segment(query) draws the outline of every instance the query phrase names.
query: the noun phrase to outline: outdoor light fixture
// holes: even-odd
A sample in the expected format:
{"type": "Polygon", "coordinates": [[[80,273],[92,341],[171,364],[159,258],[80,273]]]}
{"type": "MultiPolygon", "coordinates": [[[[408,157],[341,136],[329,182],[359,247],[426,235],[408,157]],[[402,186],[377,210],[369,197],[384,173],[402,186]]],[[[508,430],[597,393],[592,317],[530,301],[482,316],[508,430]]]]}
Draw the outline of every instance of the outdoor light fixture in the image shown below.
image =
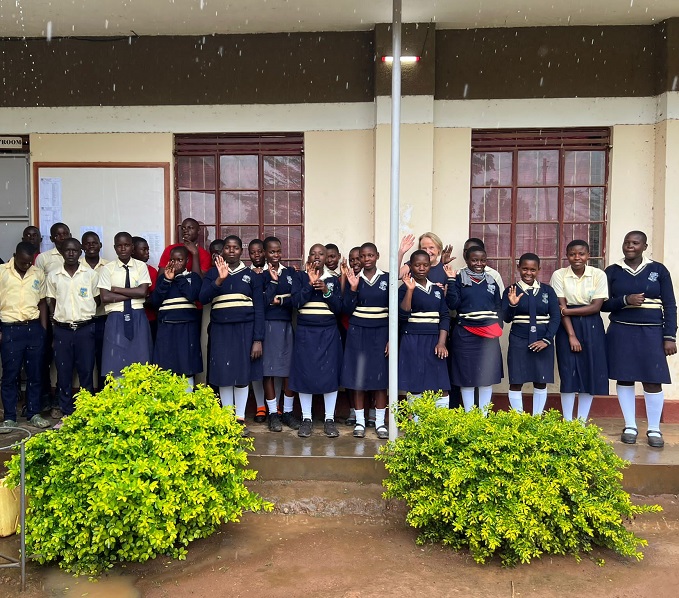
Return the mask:
{"type": "MultiPolygon", "coordinates": [[[[415,63],[420,61],[420,56],[400,56],[400,64],[410,64],[415,63]]],[[[393,64],[393,56],[382,56],[381,61],[388,64],[393,64]]]]}

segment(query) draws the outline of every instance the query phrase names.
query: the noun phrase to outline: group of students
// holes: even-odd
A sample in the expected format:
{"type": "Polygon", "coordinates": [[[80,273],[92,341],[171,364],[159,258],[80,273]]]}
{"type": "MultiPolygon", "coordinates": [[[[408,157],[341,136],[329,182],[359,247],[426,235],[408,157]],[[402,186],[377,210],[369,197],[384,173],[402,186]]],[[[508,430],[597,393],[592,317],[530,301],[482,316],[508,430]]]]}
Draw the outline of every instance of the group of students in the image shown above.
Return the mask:
{"type": "MultiPolygon", "coordinates": [[[[27,417],[34,426],[47,427],[51,424],[39,414],[44,368],[53,345],[59,407],[65,417],[73,412],[72,375],[76,368],[82,388],[93,389],[93,369],[116,376],[130,362],[154,363],[187,377],[192,389],[195,374],[202,372],[201,331],[202,305],[211,304],[208,332],[207,381],[245,427],[245,411],[251,385],[257,401],[256,421],[268,421],[269,430],[279,432],[284,424],[298,431],[300,438],[312,435],[312,395],[324,395],[324,435],[339,436],[334,415],[339,388],[349,391],[354,437],[364,438],[368,422],[366,408],[373,401],[376,436],[387,439],[389,275],[378,268],[379,252],[371,241],[352,249],[343,261],[335,244],[313,244],[302,270],[283,265],[281,241],[274,237],[249,242],[250,267],[242,263],[243,243],[235,234],[212,243],[209,252],[198,246],[199,224],[189,217],[182,224],[182,242],[168,246],[161,257],[158,271],[148,265],[148,243],[123,231],[113,237],[117,259],[107,263],[99,257],[102,243],[95,232],[85,232],[80,243],[63,223],[54,224],[49,234],[55,248],[36,256],[40,231],[27,228],[12,260],[0,268],[0,319],[2,323],[2,397],[5,417],[0,433],[15,427],[19,374],[23,363],[27,380],[27,417]],[[293,413],[295,393],[300,398],[301,422],[293,413]]],[[[533,415],[543,412],[557,356],[564,418],[571,420],[578,395],[577,417],[586,421],[594,395],[608,395],[608,380],[614,378],[625,421],[622,442],[636,442],[634,381],[643,382],[650,446],[663,446],[660,424],[663,401],[662,385],[670,382],[666,356],[676,353],[676,307],[670,274],[664,266],[645,257],[646,235],[634,230],[625,236],[622,260],[603,271],[588,265],[589,245],[581,239],[570,242],[565,253],[570,265],[555,272],[549,285],[539,281],[540,257],[530,252],[518,258],[517,281],[505,289],[499,273],[488,266],[483,240],[472,237],[463,245],[465,268],[452,269],[452,246],[444,247],[437,234],[426,232],[400,272],[399,300],[399,388],[416,396],[427,390],[442,391],[441,408],[453,404],[449,392],[458,389],[465,409],[485,408],[504,373],[499,339],[504,323],[511,324],[507,357],[510,407],[523,411],[522,385],[533,383],[533,415]],[[600,311],[611,312],[609,330],[605,333],[600,311]]],[[[407,236],[399,247],[399,264],[414,245],[415,237],[407,236]]]]}

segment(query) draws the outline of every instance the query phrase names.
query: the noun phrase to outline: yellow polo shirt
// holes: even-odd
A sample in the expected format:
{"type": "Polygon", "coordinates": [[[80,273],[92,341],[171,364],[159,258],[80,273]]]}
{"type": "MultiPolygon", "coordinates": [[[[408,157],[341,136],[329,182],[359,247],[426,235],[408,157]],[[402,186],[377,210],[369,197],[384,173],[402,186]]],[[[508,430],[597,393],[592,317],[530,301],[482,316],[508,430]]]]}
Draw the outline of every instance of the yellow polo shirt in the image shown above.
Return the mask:
{"type": "Polygon", "coordinates": [[[51,272],[47,278],[46,289],[46,296],[55,299],[54,319],[58,322],[69,323],[87,321],[94,317],[96,310],[95,297],[99,296],[98,280],[100,275],[86,264],[81,263],[72,278],[63,266],[58,270],[51,272]]]}
{"type": "MultiPolygon", "coordinates": [[[[97,273],[97,277],[99,275],[101,268],[109,262],[101,257],[98,263],[91,269],[97,273]]],[[[106,316],[105,305],[101,304],[96,309],[95,317],[106,316]]],[[[80,258],[80,263],[85,265],[86,267],[90,268],[84,256],[80,258]]]]}
{"type": "Polygon", "coordinates": [[[40,253],[35,260],[35,266],[44,273],[45,279],[53,271],[58,270],[64,263],[63,257],[55,247],[45,252],[40,253]]]}
{"type": "MultiPolygon", "coordinates": [[[[98,289],[105,289],[110,291],[112,287],[125,288],[126,272],[121,260],[117,259],[105,265],[99,272],[99,276],[98,289]]],[[[150,287],[151,281],[147,265],[144,262],[131,258],[127,264],[130,268],[130,288],[135,288],[143,284],[148,284],[150,287]]],[[[107,314],[114,312],[122,312],[124,309],[124,303],[121,301],[118,302],[105,304],[105,309],[107,314]]],[[[131,299],[131,305],[133,309],[143,309],[145,299],[131,299]]]]}
{"type": "Polygon", "coordinates": [[[12,323],[38,319],[40,314],[37,304],[46,297],[45,279],[43,273],[36,266],[31,266],[26,272],[23,279],[14,266],[14,257],[9,262],[0,266],[0,320],[4,323],[12,323]]]}
{"type": "Polygon", "coordinates": [[[608,299],[608,285],[607,278],[603,270],[590,266],[586,266],[582,277],[578,277],[572,270],[573,269],[569,266],[558,270],[553,273],[550,283],[558,298],[565,298],[568,305],[574,306],[578,305],[583,306],[589,305],[595,299],[608,299]]]}

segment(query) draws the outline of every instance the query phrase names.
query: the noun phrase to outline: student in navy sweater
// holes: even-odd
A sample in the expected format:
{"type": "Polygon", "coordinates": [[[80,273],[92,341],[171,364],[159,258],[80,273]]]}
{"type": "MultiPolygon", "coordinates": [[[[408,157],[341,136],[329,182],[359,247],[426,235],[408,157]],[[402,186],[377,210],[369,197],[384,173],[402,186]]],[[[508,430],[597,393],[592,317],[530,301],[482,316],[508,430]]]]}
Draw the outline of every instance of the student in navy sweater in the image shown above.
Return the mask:
{"type": "Polygon", "coordinates": [[[538,281],[537,277],[540,270],[540,259],[536,254],[526,253],[520,257],[517,269],[520,275],[520,280],[506,289],[503,295],[502,310],[505,322],[512,323],[509,338],[508,358],[509,382],[509,401],[512,408],[519,412],[523,412],[522,387],[524,383],[533,382],[533,415],[538,415],[543,412],[547,397],[547,383],[554,382],[554,337],[560,325],[560,310],[558,300],[552,287],[538,281]]]}
{"type": "Polygon", "coordinates": [[[288,379],[290,372],[294,342],[292,323],[292,284],[298,273],[292,268],[281,264],[282,248],[280,240],[275,237],[268,237],[264,240],[267,268],[263,274],[265,301],[265,331],[263,355],[264,392],[269,414],[269,430],[276,432],[281,432],[283,423],[295,430],[299,429],[300,422],[293,414],[294,393],[289,387],[288,379]],[[278,414],[278,401],[282,388],[284,389],[283,415],[278,414]]]}
{"type": "Polygon", "coordinates": [[[410,260],[410,272],[403,275],[403,284],[399,289],[399,319],[402,332],[399,349],[399,389],[407,391],[416,396],[428,390],[444,392],[442,397],[436,401],[438,407],[447,408],[449,404],[450,381],[446,363],[448,352],[446,348],[446,340],[449,328],[449,312],[445,302],[443,290],[427,278],[431,268],[430,255],[425,250],[417,250],[412,253],[410,260]]]}
{"type": "Polygon", "coordinates": [[[200,339],[201,335],[201,312],[196,305],[203,281],[197,272],[187,272],[186,267],[189,253],[187,248],[180,245],[170,251],[169,261],[157,280],[155,288],[149,300],[157,312],[158,328],[152,361],[161,367],[188,378],[189,388],[194,388],[194,375],[203,371],[203,363],[200,339]]]}
{"type": "MultiPolygon", "coordinates": [[[[251,263],[250,269],[252,270],[254,276],[262,277],[266,269],[266,258],[264,246],[264,242],[258,238],[251,240],[248,244],[248,252],[251,263]]],[[[265,395],[263,385],[262,377],[258,373],[251,385],[256,404],[256,412],[254,418],[255,423],[262,423],[267,422],[267,410],[265,400],[265,395]]],[[[263,359],[258,362],[258,364],[263,364],[263,359]]]]}
{"type": "Polygon", "coordinates": [[[602,305],[602,311],[610,312],[610,323],[606,336],[607,345],[609,378],[616,380],[618,398],[625,421],[621,441],[628,444],[635,444],[638,432],[635,415],[635,400],[634,381],[642,381],[648,422],[647,441],[651,447],[661,448],[665,445],[660,429],[660,422],[664,401],[662,385],[671,383],[666,357],[676,354],[677,311],[671,276],[665,266],[642,255],[647,248],[647,237],[642,231],[631,231],[625,236],[622,247],[624,258],[605,269],[609,290],[609,299],[602,305]]]}
{"type": "Polygon", "coordinates": [[[210,322],[209,383],[218,387],[223,408],[235,405],[236,418],[244,424],[246,403],[248,398],[248,386],[257,375],[256,361],[261,360],[264,334],[264,297],[261,277],[253,275],[252,271],[241,262],[242,242],[238,236],[230,235],[224,239],[223,256],[215,257],[215,266],[209,270],[203,279],[199,299],[202,304],[212,303],[210,322]]]}
{"type": "Polygon", "coordinates": [[[366,391],[372,391],[375,398],[376,410],[376,433],[379,439],[388,439],[388,430],[384,423],[387,403],[388,373],[388,343],[389,275],[376,267],[379,254],[375,245],[369,242],[363,244],[360,249],[360,257],[363,268],[357,276],[345,263],[343,267],[347,282],[343,297],[343,309],[350,317],[343,363],[340,379],[340,385],[353,391],[356,422],[353,435],[358,438],[364,438],[366,425],[365,413],[366,391]]]}
{"type": "Polygon", "coordinates": [[[501,297],[497,283],[491,275],[485,271],[487,258],[485,250],[477,246],[469,248],[465,256],[467,267],[456,274],[450,266],[446,269],[448,276],[446,300],[449,308],[457,312],[457,325],[453,328],[452,337],[451,383],[460,387],[465,410],[470,411],[474,405],[474,388],[479,387],[479,408],[483,409],[490,403],[492,395],[492,385],[500,382],[503,376],[503,367],[499,338],[502,334],[501,297]]]}
{"type": "Polygon", "coordinates": [[[339,435],[334,419],[342,357],[342,347],[336,317],[340,313],[342,300],[339,279],[325,268],[326,248],[321,244],[316,244],[311,247],[305,271],[299,272],[293,280],[292,293],[292,305],[298,310],[297,325],[289,384],[291,389],[299,393],[303,419],[298,431],[298,436],[304,438],[312,435],[312,394],[323,394],[325,404],[324,435],[335,438],[339,435]]]}

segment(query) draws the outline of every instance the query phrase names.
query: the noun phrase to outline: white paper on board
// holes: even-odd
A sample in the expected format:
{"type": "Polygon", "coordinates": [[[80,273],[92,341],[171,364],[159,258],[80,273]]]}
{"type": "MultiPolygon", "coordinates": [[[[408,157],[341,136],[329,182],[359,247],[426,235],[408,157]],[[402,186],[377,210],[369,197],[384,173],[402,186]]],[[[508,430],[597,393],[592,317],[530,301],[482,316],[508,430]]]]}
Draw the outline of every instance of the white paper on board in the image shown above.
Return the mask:
{"type": "Polygon", "coordinates": [[[50,238],[50,229],[52,225],[62,220],[62,181],[61,177],[40,177],[39,182],[39,216],[40,228],[43,239],[41,246],[41,251],[45,251],[55,247],[50,238]]]}
{"type": "Polygon", "coordinates": [[[155,267],[159,264],[160,258],[165,247],[164,242],[164,234],[157,231],[146,231],[139,234],[148,242],[149,248],[149,264],[155,267]]]}

